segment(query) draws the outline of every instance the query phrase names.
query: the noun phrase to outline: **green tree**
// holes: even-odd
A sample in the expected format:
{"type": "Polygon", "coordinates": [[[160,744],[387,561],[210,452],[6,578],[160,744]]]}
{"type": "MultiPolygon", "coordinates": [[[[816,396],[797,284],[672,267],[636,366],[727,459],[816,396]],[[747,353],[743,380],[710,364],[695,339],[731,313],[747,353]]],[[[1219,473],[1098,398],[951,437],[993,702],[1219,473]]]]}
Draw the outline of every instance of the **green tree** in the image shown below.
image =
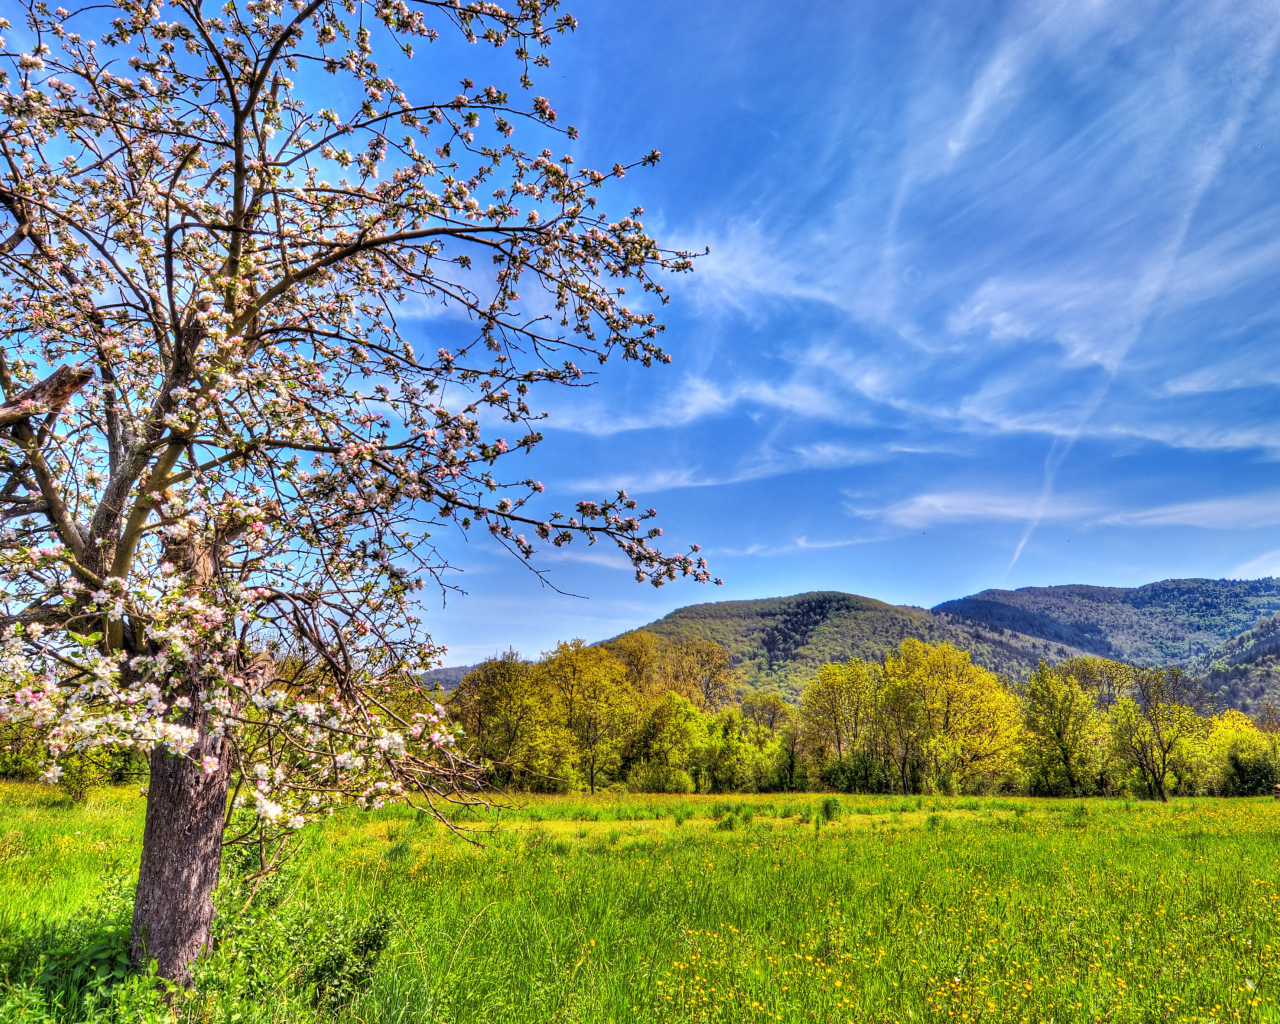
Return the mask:
{"type": "Polygon", "coordinates": [[[968,653],[946,643],[928,644],[909,637],[885,657],[879,716],[881,731],[894,758],[904,793],[909,791],[912,761],[931,772],[936,783],[945,788],[973,785],[980,777],[999,777],[1012,769],[1020,755],[1021,725],[1017,700],[994,674],[972,663],[968,653]]]}
{"type": "Polygon", "coordinates": [[[610,773],[619,765],[628,730],[635,722],[638,697],[628,684],[625,665],[603,648],[585,646],[579,639],[562,645],[539,667],[561,699],[565,726],[574,738],[579,772],[594,795],[602,773],[610,773]]]}
{"type": "Polygon", "coordinates": [[[721,644],[709,639],[692,638],[670,645],[667,661],[673,688],[683,693],[701,709],[715,713],[731,700],[739,675],[733,670],[728,652],[721,644]]]}
{"type": "Polygon", "coordinates": [[[651,706],[640,727],[630,741],[628,754],[629,784],[638,791],[677,793],[693,792],[696,788],[693,776],[706,735],[705,719],[687,698],[680,694],[668,690],[651,706]]]}
{"type": "Polygon", "coordinates": [[[882,680],[877,669],[860,659],[847,662],[828,664],[821,667],[801,695],[800,716],[819,748],[833,750],[838,761],[854,750],[870,728],[876,716],[882,680]]]}
{"type": "Polygon", "coordinates": [[[935,726],[933,711],[934,696],[930,689],[933,682],[931,674],[922,670],[923,644],[909,638],[885,658],[876,725],[896,768],[903,795],[910,793],[912,764],[923,760],[927,746],[932,739],[935,726]]]}
{"type": "Polygon", "coordinates": [[[1068,658],[1057,664],[1056,668],[1059,673],[1074,678],[1081,687],[1091,695],[1097,707],[1105,711],[1130,689],[1131,683],[1131,666],[1125,663],[1099,657],[1086,655],[1068,658]]]}
{"type": "Polygon", "coordinates": [[[659,687],[663,660],[665,656],[664,643],[658,636],[644,630],[635,630],[600,645],[621,662],[625,669],[627,682],[634,692],[643,697],[651,697],[659,687]]]}
{"type": "Polygon", "coordinates": [[[718,793],[756,788],[765,771],[761,750],[747,740],[742,715],[737,709],[728,709],[705,721],[706,740],[698,745],[697,777],[699,791],[718,793]]]}
{"type": "Polygon", "coordinates": [[[745,722],[749,723],[749,735],[759,748],[763,749],[765,745],[775,738],[779,730],[789,724],[792,718],[792,709],[780,693],[773,691],[752,691],[744,696],[740,706],[741,714],[745,722]]]}
{"type": "Polygon", "coordinates": [[[1118,757],[1139,773],[1152,795],[1168,803],[1167,783],[1168,777],[1185,746],[1193,742],[1207,730],[1208,723],[1204,715],[1213,709],[1213,698],[1200,683],[1176,668],[1150,668],[1134,667],[1128,692],[1118,698],[1110,709],[1112,740],[1118,757]]]}
{"type": "Polygon", "coordinates": [[[1027,682],[1025,694],[1025,722],[1027,733],[1025,755],[1034,788],[1053,794],[1066,793],[1080,795],[1091,790],[1101,762],[1102,746],[1105,741],[1105,720],[1096,703],[1094,693],[1087,691],[1067,663],[1052,668],[1042,662],[1027,682]]]}
{"type": "Polygon", "coordinates": [[[493,783],[503,786],[513,785],[536,789],[562,789],[571,781],[572,738],[557,716],[553,696],[534,667],[521,660],[517,652],[510,650],[500,657],[488,660],[468,673],[449,697],[448,708],[451,718],[463,728],[468,752],[488,765],[493,783]]]}
{"type": "Polygon", "coordinates": [[[775,787],[790,791],[800,788],[806,767],[802,749],[802,735],[798,724],[793,719],[778,730],[774,751],[773,779],[775,787]]]}

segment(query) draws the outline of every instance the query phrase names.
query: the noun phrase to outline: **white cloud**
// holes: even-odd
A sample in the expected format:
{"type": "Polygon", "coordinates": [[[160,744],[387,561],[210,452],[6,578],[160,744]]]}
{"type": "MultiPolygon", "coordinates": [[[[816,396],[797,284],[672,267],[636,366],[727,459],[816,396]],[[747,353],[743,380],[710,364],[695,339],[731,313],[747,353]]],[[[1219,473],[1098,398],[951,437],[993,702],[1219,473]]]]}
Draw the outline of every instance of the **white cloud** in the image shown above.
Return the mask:
{"type": "Polygon", "coordinates": [[[1280,548],[1265,553],[1242,563],[1229,572],[1228,577],[1242,579],[1253,579],[1280,575],[1280,548]]]}
{"type": "Polygon", "coordinates": [[[850,506],[850,511],[859,517],[886,521],[898,527],[915,529],[941,522],[980,521],[1023,521],[1040,512],[1042,519],[1063,520],[1082,518],[1095,510],[1079,503],[1059,498],[1046,502],[1041,510],[1038,495],[998,493],[982,491],[926,492],[884,508],[872,509],[850,506]]]}
{"type": "Polygon", "coordinates": [[[688,488],[723,486],[780,476],[811,469],[830,469],[881,462],[896,449],[889,447],[853,446],[834,441],[817,441],[807,444],[781,446],[768,442],[738,458],[735,465],[718,473],[694,466],[661,467],[650,469],[633,465],[615,473],[576,481],[570,486],[585,491],[613,491],[621,489],[636,495],[688,488]]]}
{"type": "Polygon", "coordinates": [[[1212,529],[1254,529],[1280,525],[1280,492],[1272,491],[1235,497],[1207,499],[1110,514],[1100,521],[1106,524],[1133,526],[1188,526],[1212,529]]]}
{"type": "Polygon", "coordinates": [[[547,422],[550,427],[604,437],[631,431],[682,427],[703,419],[724,415],[743,405],[781,411],[804,417],[835,417],[839,415],[839,404],[830,392],[804,380],[794,378],[775,383],[759,380],[745,379],[721,385],[702,377],[687,375],[677,384],[668,389],[668,397],[639,412],[619,412],[606,404],[568,404],[553,411],[547,422]]]}

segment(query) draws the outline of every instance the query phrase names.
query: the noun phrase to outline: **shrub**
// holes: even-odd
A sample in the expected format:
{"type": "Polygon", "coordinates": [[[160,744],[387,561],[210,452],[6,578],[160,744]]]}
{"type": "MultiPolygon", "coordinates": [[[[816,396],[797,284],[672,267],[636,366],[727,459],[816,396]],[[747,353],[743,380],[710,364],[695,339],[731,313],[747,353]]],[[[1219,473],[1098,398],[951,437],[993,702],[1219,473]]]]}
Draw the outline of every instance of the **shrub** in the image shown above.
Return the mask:
{"type": "Polygon", "coordinates": [[[303,978],[305,985],[314,986],[312,1005],[334,1011],[349,1003],[356,994],[369,986],[378,960],[388,941],[392,923],[389,915],[382,911],[367,923],[351,924],[340,919],[327,929],[327,949],[307,968],[303,978]]]}
{"type": "Polygon", "coordinates": [[[1228,758],[1228,770],[1226,782],[1227,795],[1236,796],[1268,795],[1278,780],[1275,766],[1269,757],[1243,753],[1231,752],[1228,758]]]}

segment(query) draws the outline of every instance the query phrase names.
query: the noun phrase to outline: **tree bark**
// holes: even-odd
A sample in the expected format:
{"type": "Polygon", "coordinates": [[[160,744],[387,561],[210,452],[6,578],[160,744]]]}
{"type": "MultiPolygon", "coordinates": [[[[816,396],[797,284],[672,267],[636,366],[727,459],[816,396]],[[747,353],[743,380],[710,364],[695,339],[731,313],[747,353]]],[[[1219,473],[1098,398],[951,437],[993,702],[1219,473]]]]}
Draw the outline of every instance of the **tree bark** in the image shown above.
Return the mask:
{"type": "Polygon", "coordinates": [[[0,426],[9,425],[19,422],[31,416],[60,411],[64,404],[94,376],[93,368],[86,366],[64,366],[59,367],[48,377],[0,405],[0,426]]]}
{"type": "Polygon", "coordinates": [[[191,987],[191,964],[208,945],[214,910],[211,897],[219,877],[230,768],[226,741],[220,736],[209,736],[200,721],[200,740],[187,757],[174,755],[159,747],[152,753],[142,857],[132,925],[131,954],[136,963],[155,958],[159,976],[191,987]],[[218,758],[218,769],[207,774],[200,763],[206,755],[218,758]]]}

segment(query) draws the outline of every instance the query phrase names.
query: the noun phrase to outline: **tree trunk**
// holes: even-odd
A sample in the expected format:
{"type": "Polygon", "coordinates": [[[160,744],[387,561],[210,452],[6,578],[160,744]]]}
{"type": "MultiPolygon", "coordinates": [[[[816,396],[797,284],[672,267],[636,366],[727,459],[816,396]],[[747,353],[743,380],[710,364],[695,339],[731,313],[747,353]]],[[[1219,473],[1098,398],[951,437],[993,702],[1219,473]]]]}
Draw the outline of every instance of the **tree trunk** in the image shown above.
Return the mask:
{"type": "Polygon", "coordinates": [[[227,803],[230,758],[222,736],[208,736],[201,721],[199,741],[187,757],[173,755],[159,748],[152,752],[143,847],[132,927],[131,952],[136,963],[156,959],[160,976],[190,987],[192,963],[208,944],[214,913],[211,897],[220,873],[223,829],[227,803]],[[207,756],[218,757],[218,768],[208,775],[200,763],[207,756]]]}

